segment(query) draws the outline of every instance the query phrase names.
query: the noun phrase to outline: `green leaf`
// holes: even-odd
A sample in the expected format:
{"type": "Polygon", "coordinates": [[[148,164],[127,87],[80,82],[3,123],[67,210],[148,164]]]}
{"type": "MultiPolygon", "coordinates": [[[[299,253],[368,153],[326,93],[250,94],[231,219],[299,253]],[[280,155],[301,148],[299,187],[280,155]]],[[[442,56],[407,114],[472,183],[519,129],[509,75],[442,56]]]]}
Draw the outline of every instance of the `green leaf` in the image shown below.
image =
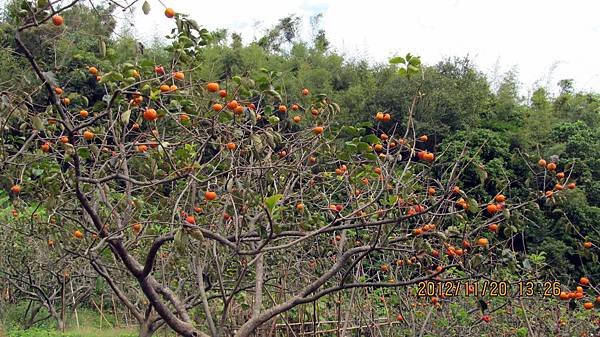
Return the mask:
{"type": "Polygon", "coordinates": [[[357,145],[351,142],[346,142],[345,145],[345,151],[350,152],[348,153],[353,154],[358,153],[358,149],[357,145]]]}
{"type": "Polygon", "coordinates": [[[409,60],[409,64],[414,66],[417,67],[421,64],[420,58],[418,57],[413,57],[409,60]]]}
{"type": "Polygon", "coordinates": [[[125,110],[121,115],[121,120],[126,126],[129,123],[131,114],[131,110],[125,110]]]}
{"type": "Polygon", "coordinates": [[[369,134],[371,135],[363,136],[361,140],[369,144],[379,144],[380,142],[380,138],[373,134],[369,134]]]}
{"type": "Polygon", "coordinates": [[[272,212],[276,204],[283,198],[283,194],[277,194],[272,196],[271,196],[264,199],[264,202],[269,212],[272,212]]]}
{"type": "Polygon", "coordinates": [[[390,59],[389,62],[391,64],[403,64],[407,61],[402,57],[398,56],[390,59]]]}
{"type": "Polygon", "coordinates": [[[44,125],[41,120],[37,115],[33,117],[32,120],[33,127],[37,130],[42,131],[44,130],[44,125]]]}
{"type": "Polygon", "coordinates": [[[100,83],[105,83],[122,81],[123,79],[123,75],[119,73],[115,72],[110,72],[106,74],[105,74],[100,81],[100,83]]]}
{"type": "Polygon", "coordinates": [[[283,101],[282,100],[281,94],[276,91],[272,89],[271,89],[263,91],[266,92],[264,93],[275,98],[279,101],[283,101]]]}
{"type": "Polygon", "coordinates": [[[356,137],[359,133],[357,129],[355,127],[351,126],[343,126],[340,131],[350,136],[356,137]]]}
{"type": "Polygon", "coordinates": [[[101,39],[100,39],[99,43],[99,47],[100,57],[105,59],[107,50],[106,51],[106,46],[105,42],[101,39]]]}
{"type": "Polygon", "coordinates": [[[143,5],[142,6],[142,10],[145,15],[148,15],[151,9],[150,6],[151,5],[147,2],[149,1],[144,1],[143,5]]]}
{"type": "Polygon", "coordinates": [[[472,213],[477,213],[479,210],[479,206],[476,200],[471,198],[467,198],[468,207],[468,211],[472,213]]]}
{"type": "Polygon", "coordinates": [[[356,144],[359,152],[364,153],[368,152],[369,150],[369,144],[365,142],[359,142],[356,144]]]}

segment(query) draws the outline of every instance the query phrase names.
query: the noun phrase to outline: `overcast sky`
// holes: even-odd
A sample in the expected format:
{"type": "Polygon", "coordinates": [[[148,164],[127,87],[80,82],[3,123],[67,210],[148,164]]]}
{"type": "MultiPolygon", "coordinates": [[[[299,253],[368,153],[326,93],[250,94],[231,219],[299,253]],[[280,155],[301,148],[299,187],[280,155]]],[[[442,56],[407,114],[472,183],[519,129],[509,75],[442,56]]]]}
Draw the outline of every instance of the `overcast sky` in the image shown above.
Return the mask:
{"type": "Polygon", "coordinates": [[[139,5],[133,19],[136,36],[145,40],[168,33],[174,23],[163,16],[164,5],[172,7],[178,12],[187,13],[199,23],[209,29],[224,28],[241,33],[245,43],[250,42],[285,15],[296,14],[304,19],[303,37],[310,38],[309,17],[322,13],[321,25],[335,50],[351,57],[367,58],[371,63],[386,62],[389,57],[409,52],[421,56],[424,63],[433,64],[449,56],[469,56],[491,79],[494,73],[503,73],[513,68],[517,69],[524,93],[539,84],[555,90],[558,79],[573,78],[577,89],[600,91],[600,0],[594,0],[425,0],[367,1],[345,0],[231,0],[225,1],[169,0],[148,0],[152,8],[150,15],[144,16],[139,5]]]}

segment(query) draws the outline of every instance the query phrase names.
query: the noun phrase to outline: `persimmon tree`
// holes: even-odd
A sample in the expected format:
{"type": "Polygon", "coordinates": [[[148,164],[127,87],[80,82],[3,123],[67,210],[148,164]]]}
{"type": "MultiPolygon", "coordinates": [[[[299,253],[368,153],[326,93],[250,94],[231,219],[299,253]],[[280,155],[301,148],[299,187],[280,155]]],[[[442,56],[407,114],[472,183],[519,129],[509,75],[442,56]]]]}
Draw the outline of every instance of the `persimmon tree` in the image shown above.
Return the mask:
{"type": "MultiPolygon", "coordinates": [[[[486,143],[433,148],[428,136],[415,134],[413,114],[423,94],[417,89],[406,112],[378,112],[369,123],[341,126],[335,118],[344,107],[308,87],[300,92],[287,92],[285,75],[266,69],[222,79],[197,78],[202,50],[211,40],[210,33],[186,16],[167,8],[165,24],[172,24],[169,64],[160,65],[145,59],[117,62],[112,49],[102,40],[98,51],[100,63],[52,71],[20,37],[50,25],[69,35],[69,22],[61,15],[79,1],[64,5],[59,1],[31,5],[14,29],[15,53],[28,62],[39,87],[32,93],[9,93],[3,96],[2,180],[16,213],[42,207],[44,216],[32,217],[23,232],[31,248],[37,245],[58,254],[67,254],[75,263],[86,264],[100,276],[140,324],[140,336],[150,336],[164,324],[181,336],[246,336],[267,334],[279,317],[291,329],[289,317],[302,321],[321,298],[336,296],[337,321],[347,320],[361,304],[355,289],[383,290],[382,297],[394,296],[395,306],[411,311],[415,285],[425,280],[458,281],[505,277],[508,269],[539,278],[524,251],[514,248],[520,229],[515,223],[527,221],[527,210],[540,204],[553,202],[575,187],[567,174],[555,175],[558,163],[537,163],[538,157],[521,156],[533,180],[511,180],[496,194],[484,195],[459,188],[464,171],[481,169],[472,162],[486,148],[486,143]],[[528,194],[510,195],[513,184],[528,186],[528,194]]],[[[424,75],[418,56],[393,57],[399,75],[420,82],[424,75]]],[[[7,231],[18,229],[18,217],[8,218],[7,231]]],[[[53,273],[61,276],[65,267],[55,263],[53,273]]],[[[418,323],[410,323],[399,313],[399,320],[417,330],[418,323]]],[[[150,4],[144,3],[141,10],[148,13],[150,4]]],[[[339,323],[338,332],[350,328],[339,323]]],[[[439,305],[440,300],[434,296],[431,303],[439,305]]]]}

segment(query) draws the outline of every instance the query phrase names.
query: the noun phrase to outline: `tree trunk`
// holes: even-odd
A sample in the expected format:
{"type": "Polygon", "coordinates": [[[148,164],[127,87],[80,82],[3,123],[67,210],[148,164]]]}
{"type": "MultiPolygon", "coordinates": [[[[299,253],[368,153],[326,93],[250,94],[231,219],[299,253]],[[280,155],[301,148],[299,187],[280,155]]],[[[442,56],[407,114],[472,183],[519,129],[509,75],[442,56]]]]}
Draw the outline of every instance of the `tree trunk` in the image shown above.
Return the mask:
{"type": "Polygon", "coordinates": [[[57,330],[60,331],[64,331],[65,327],[64,321],[59,317],[56,318],[57,324],[57,330]]]}
{"type": "Polygon", "coordinates": [[[149,322],[144,322],[140,325],[139,330],[139,337],[150,337],[154,334],[155,330],[153,328],[151,323],[149,322]]]}
{"type": "Polygon", "coordinates": [[[62,314],[56,311],[56,309],[52,306],[48,307],[47,305],[46,307],[49,311],[51,316],[55,319],[57,326],[57,330],[61,332],[64,332],[65,326],[64,320],[62,318],[62,314]]]}
{"type": "Polygon", "coordinates": [[[25,330],[26,330],[32,327],[36,320],[36,318],[41,308],[41,306],[39,305],[34,305],[34,307],[31,312],[27,321],[24,325],[25,330]]]}

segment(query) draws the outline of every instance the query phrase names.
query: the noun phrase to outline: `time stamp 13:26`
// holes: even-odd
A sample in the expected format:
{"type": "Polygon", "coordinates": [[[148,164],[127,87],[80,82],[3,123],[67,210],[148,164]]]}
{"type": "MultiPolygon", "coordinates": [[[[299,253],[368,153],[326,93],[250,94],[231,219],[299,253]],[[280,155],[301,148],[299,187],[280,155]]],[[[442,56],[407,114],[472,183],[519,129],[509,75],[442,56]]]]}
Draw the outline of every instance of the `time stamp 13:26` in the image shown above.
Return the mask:
{"type": "Polygon", "coordinates": [[[455,296],[479,296],[502,297],[508,296],[525,297],[532,297],[537,296],[552,297],[559,296],[561,292],[561,284],[557,281],[547,281],[542,283],[531,281],[520,281],[514,282],[482,280],[478,282],[454,281],[434,281],[430,280],[417,283],[417,296],[427,297],[432,296],[446,297],[455,296]]]}

